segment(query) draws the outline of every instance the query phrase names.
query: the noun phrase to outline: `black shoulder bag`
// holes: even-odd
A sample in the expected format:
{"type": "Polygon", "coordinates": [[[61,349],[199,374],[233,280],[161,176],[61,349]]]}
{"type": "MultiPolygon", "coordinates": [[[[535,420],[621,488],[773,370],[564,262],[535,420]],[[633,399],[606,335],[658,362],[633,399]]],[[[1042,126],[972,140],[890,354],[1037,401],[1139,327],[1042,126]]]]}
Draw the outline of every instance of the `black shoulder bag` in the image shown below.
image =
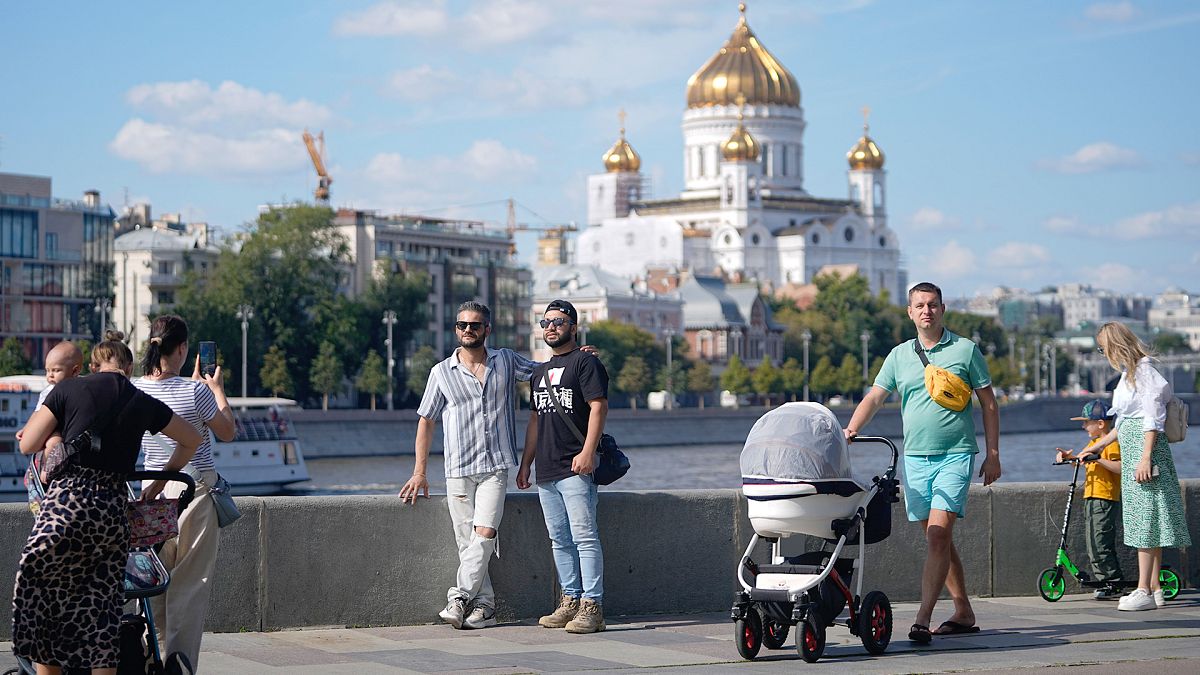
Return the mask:
{"type": "MultiPolygon", "coordinates": [[[[622,477],[630,470],[630,462],[627,456],[619,448],[614,438],[606,433],[601,436],[597,453],[597,462],[592,474],[594,482],[599,485],[609,485],[622,477]]],[[[581,444],[585,444],[585,437],[578,428],[570,417],[564,412],[548,378],[544,378],[548,393],[556,411],[581,444]]]]}

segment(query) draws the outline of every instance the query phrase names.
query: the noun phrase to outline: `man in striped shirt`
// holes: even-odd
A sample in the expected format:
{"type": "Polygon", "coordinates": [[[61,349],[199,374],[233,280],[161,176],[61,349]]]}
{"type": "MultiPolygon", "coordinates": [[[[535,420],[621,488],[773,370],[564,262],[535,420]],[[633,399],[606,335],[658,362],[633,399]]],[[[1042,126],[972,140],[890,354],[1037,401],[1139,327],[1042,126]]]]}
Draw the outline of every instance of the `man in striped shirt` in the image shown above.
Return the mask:
{"type": "Polygon", "coordinates": [[[489,559],[497,549],[497,530],[502,518],[509,470],[517,465],[515,382],[529,380],[534,367],[538,364],[509,349],[489,349],[484,345],[491,329],[489,307],[471,300],[460,305],[455,326],[459,346],[448,358],[432,367],[420,406],[414,472],[399,494],[402,500],[414,504],[419,493],[429,496],[426,467],[435,425],[439,417],[445,421],[443,434],[447,499],[460,559],[455,585],[447,591],[448,604],[439,616],[455,628],[480,628],[496,625],[494,593],[488,572],[489,559]]]}

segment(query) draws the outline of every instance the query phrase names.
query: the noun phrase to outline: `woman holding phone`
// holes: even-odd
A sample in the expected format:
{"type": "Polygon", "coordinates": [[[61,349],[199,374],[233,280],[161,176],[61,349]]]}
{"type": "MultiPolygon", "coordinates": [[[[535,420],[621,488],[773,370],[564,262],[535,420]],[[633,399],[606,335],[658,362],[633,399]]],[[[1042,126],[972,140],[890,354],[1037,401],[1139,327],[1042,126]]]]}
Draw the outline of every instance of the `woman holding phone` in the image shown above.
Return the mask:
{"type": "MultiPolygon", "coordinates": [[[[197,668],[204,623],[210,591],[209,584],[215,566],[219,540],[218,520],[210,492],[218,477],[212,455],[212,435],[224,441],[232,440],[236,433],[234,417],[223,389],[222,373],[212,354],[211,374],[206,373],[198,356],[189,379],[180,377],[181,369],[188,359],[188,326],[182,318],[171,314],[154,319],[142,363],[144,376],[133,381],[137,388],[166,404],[173,412],[194,426],[203,438],[187,470],[196,480],[195,499],[179,520],[179,537],[164,544],[160,557],[171,574],[171,584],[166,593],[151,599],[165,654],[184,653],[193,669],[197,668]]],[[[145,434],[142,443],[146,469],[159,470],[173,451],[172,441],[159,435],[145,434]]]]}

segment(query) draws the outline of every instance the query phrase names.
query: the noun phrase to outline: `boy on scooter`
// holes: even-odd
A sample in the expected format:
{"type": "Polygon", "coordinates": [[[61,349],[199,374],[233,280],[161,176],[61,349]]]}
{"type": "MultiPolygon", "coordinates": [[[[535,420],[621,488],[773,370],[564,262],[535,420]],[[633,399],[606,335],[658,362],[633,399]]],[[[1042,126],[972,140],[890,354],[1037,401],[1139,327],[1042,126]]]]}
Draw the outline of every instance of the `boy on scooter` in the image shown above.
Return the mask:
{"type": "MultiPolygon", "coordinates": [[[[1086,520],[1086,542],[1093,580],[1101,582],[1117,582],[1123,579],[1116,548],[1117,526],[1121,519],[1120,483],[1121,479],[1120,448],[1118,442],[1114,442],[1102,448],[1096,447],[1094,442],[1112,429],[1113,419],[1104,401],[1092,400],[1083,407],[1082,416],[1070,418],[1081,422],[1090,439],[1088,444],[1077,453],[1070,449],[1056,448],[1058,461],[1087,458],[1094,455],[1098,459],[1087,463],[1084,493],[1086,520]]],[[[1119,589],[1111,584],[1097,588],[1093,597],[1098,600],[1117,598],[1122,594],[1119,589]]]]}

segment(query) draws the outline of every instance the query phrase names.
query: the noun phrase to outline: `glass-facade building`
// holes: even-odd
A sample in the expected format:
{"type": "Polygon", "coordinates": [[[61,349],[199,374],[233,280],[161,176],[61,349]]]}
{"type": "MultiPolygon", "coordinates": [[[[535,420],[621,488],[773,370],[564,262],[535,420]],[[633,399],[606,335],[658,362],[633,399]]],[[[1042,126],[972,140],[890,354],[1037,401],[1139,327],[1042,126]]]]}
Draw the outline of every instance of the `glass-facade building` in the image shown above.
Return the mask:
{"type": "Polygon", "coordinates": [[[85,192],[82,200],[57,199],[52,196],[51,179],[47,177],[0,173],[0,341],[16,337],[37,370],[43,366],[45,352],[60,340],[95,340],[102,327],[102,315],[111,308],[113,297],[113,237],[115,214],[110,207],[101,203],[99,193],[94,191],[85,192]]]}

